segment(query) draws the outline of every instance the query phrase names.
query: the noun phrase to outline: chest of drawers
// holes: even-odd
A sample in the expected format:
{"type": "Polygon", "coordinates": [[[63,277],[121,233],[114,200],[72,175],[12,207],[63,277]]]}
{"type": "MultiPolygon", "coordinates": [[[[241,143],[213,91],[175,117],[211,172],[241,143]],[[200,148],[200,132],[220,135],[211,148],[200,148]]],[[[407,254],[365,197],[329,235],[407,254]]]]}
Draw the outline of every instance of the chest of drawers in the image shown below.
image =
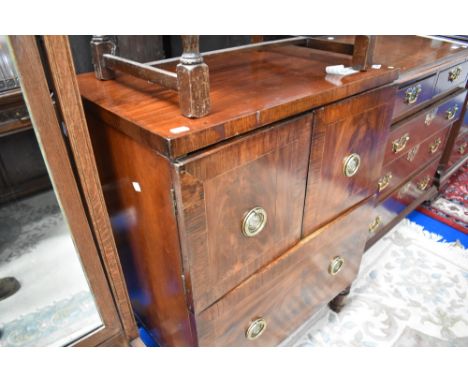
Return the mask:
{"type": "Polygon", "coordinates": [[[468,151],[467,147],[468,143],[468,121],[467,102],[466,99],[464,105],[460,111],[460,119],[454,126],[452,132],[448,138],[444,153],[443,153],[438,173],[440,186],[443,187],[447,182],[451,175],[455,173],[468,159],[468,151]]]}
{"type": "Polygon", "coordinates": [[[382,67],[344,77],[325,75],[325,65],[350,64],[348,57],[297,46],[228,54],[205,59],[210,71],[212,110],[205,118],[189,119],[180,115],[174,93],[124,75],[107,82],[97,81],[91,73],[78,77],[105,196],[135,312],[161,345],[239,346],[270,346],[279,344],[311,315],[349,285],[357,274],[363,251],[414,204],[428,197],[436,171],[453,123],[458,120],[465,97],[459,73],[453,87],[442,81],[444,75],[461,66],[463,74],[465,56],[450,49],[450,44],[434,48],[423,38],[408,37],[406,42],[422,44],[429,53],[436,49],[443,60],[439,62],[412,63],[413,70],[378,52],[387,51],[382,45],[395,44],[394,38],[377,38],[375,63],[383,63],[382,67]],[[391,203],[396,196],[404,201],[402,208],[391,203]],[[403,82],[398,77],[399,66],[403,66],[403,82]]]}
{"type": "MultiPolygon", "coordinates": [[[[366,248],[370,246],[423,201],[433,198],[437,192],[437,187],[440,183],[440,175],[446,167],[443,157],[447,157],[451,151],[455,150],[453,142],[457,136],[460,143],[459,131],[465,108],[466,98],[466,85],[468,68],[466,58],[461,57],[456,64],[450,62],[424,70],[414,70],[407,76],[403,73],[397,83],[401,83],[397,92],[388,141],[385,151],[382,173],[377,186],[377,203],[374,213],[374,219],[369,227],[369,238],[366,248]],[[423,74],[424,78],[418,78],[419,73],[423,74]],[[410,82],[406,83],[406,78],[411,78],[410,82]]],[[[389,58],[381,57],[382,61],[389,58]]]]}

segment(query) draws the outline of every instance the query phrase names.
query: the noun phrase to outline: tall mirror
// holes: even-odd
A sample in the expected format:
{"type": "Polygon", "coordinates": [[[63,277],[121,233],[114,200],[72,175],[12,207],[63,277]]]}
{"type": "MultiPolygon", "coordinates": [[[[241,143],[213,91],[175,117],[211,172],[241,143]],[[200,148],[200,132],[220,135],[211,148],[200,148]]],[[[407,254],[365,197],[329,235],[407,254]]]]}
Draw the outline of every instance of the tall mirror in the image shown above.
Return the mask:
{"type": "Polygon", "coordinates": [[[0,346],[64,346],[75,342],[104,325],[92,294],[57,194],[23,96],[16,68],[5,36],[0,36],[0,346]]]}

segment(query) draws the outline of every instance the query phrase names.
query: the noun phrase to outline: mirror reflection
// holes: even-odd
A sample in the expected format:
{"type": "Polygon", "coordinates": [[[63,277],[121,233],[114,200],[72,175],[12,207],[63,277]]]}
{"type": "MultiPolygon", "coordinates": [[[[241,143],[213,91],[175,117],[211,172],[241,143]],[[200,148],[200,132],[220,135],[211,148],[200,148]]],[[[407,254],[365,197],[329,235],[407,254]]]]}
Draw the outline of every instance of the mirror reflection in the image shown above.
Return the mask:
{"type": "Polygon", "coordinates": [[[66,221],[66,217],[61,209],[25,103],[12,57],[8,49],[6,37],[0,35],[0,346],[63,346],[74,342],[103,324],[91,292],[66,221]]]}

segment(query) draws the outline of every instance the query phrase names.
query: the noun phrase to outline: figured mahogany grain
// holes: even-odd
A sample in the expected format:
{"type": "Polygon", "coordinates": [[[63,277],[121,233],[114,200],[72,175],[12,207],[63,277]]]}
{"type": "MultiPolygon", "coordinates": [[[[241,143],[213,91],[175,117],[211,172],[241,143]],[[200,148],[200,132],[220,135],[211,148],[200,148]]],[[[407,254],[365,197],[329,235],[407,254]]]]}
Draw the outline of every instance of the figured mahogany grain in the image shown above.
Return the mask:
{"type": "Polygon", "coordinates": [[[405,154],[399,157],[383,167],[381,175],[390,174],[392,175],[388,186],[379,194],[379,200],[385,199],[387,195],[397,188],[404,182],[411,177],[435,158],[440,159],[450,129],[442,129],[429,137],[420,143],[410,147],[405,154]],[[409,158],[408,154],[414,147],[417,153],[409,158]],[[433,153],[431,150],[431,145],[438,146],[433,153]],[[440,141],[439,145],[436,144],[440,141]]]}
{"type": "Polygon", "coordinates": [[[196,319],[200,346],[273,346],[278,344],[296,329],[315,312],[351,283],[358,271],[367,234],[366,228],[368,223],[371,204],[367,199],[362,205],[305,238],[279,258],[260,270],[220,300],[198,315],[196,319]],[[267,321],[267,329],[257,340],[248,340],[245,335],[250,322],[261,316],[267,321]],[[334,256],[342,256],[345,262],[341,271],[333,277],[328,272],[328,267],[334,256]]]}
{"type": "Polygon", "coordinates": [[[87,122],[90,129],[96,159],[107,207],[111,218],[112,227],[130,296],[134,310],[144,322],[146,327],[160,345],[181,346],[197,345],[196,335],[192,327],[190,316],[188,312],[183,280],[183,272],[179,248],[179,238],[170,190],[172,186],[170,163],[166,159],[113,128],[98,120],[91,115],[87,115],[87,122]]]}
{"type": "Polygon", "coordinates": [[[433,75],[410,84],[402,87],[398,91],[395,100],[395,106],[393,112],[393,120],[397,119],[410,112],[416,109],[429,101],[433,98],[434,94],[434,86],[437,78],[437,74],[433,74],[433,75]],[[417,88],[420,88],[420,92],[417,96],[414,103],[409,103],[407,100],[407,91],[413,91],[417,88]]]}
{"type": "MultiPolygon", "coordinates": [[[[392,35],[385,35],[381,36],[375,36],[375,44],[373,58],[373,63],[400,69],[400,75],[397,82],[403,84],[416,79],[425,77],[441,69],[450,67],[456,63],[465,61],[468,56],[468,48],[460,44],[432,39],[428,37],[418,36],[392,35]]],[[[350,43],[354,40],[354,36],[335,36],[335,41],[350,43]]]]}
{"type": "Polygon", "coordinates": [[[438,192],[437,187],[436,188],[435,184],[413,202],[409,205],[405,207],[403,211],[387,224],[382,227],[376,234],[368,239],[365,246],[365,252],[371,247],[379,240],[384,236],[394,227],[408,215],[424,202],[431,200],[436,197],[438,192]]]}
{"type": "Polygon", "coordinates": [[[185,269],[191,272],[185,277],[194,301],[194,312],[199,312],[221,297],[257,270],[289,248],[300,239],[312,117],[310,113],[292,120],[284,122],[181,161],[177,165],[177,185],[179,225],[186,242],[185,255],[186,263],[185,269]],[[253,237],[245,237],[241,229],[244,216],[254,207],[263,207],[267,213],[267,223],[262,232],[253,237]]]}
{"type": "Polygon", "coordinates": [[[326,75],[325,70],[326,65],[349,63],[350,57],[341,58],[325,55],[308,55],[310,48],[291,46],[269,50],[231,53],[204,58],[210,69],[210,80],[211,112],[205,118],[191,119],[181,116],[178,104],[177,93],[129,76],[117,74],[116,80],[98,81],[92,73],[77,76],[87,112],[97,113],[104,120],[140,142],[148,145],[166,156],[175,158],[276,121],[390,82],[397,78],[398,71],[394,69],[371,70],[344,77],[326,75]],[[189,128],[178,132],[171,129],[180,127],[189,128]]]}
{"type": "MultiPolygon", "coordinates": [[[[90,127],[97,139],[106,195],[135,308],[159,342],[174,345],[276,345],[315,311],[351,283],[357,272],[369,224],[374,220],[367,199],[375,193],[389,131],[396,88],[392,86],[380,87],[396,80],[398,69],[404,70],[397,83],[403,87],[467,59],[468,49],[452,49],[455,45],[419,37],[399,36],[377,36],[373,62],[383,67],[344,77],[325,75],[326,65],[351,64],[351,57],[297,46],[285,46],[247,52],[238,52],[206,57],[210,72],[212,111],[208,116],[194,120],[181,116],[176,93],[125,75],[118,75],[116,80],[101,82],[88,73],[78,78],[88,118],[94,121],[90,127]],[[240,233],[244,213],[259,204],[269,212],[267,226],[256,238],[246,238],[240,233]],[[250,321],[264,315],[270,326],[258,341],[246,341],[245,333],[250,321]],[[361,168],[354,178],[343,176],[343,158],[353,152],[361,154],[361,168]],[[345,257],[345,269],[333,278],[326,272],[330,258],[338,255],[345,257]],[[282,120],[317,108],[311,113],[278,123],[282,120]],[[171,190],[177,200],[173,212],[171,190]],[[136,191],[133,181],[141,187],[141,192],[136,191]],[[311,130],[312,117],[317,121],[311,130]]],[[[432,188],[408,206],[388,224],[392,224],[426,195],[435,193],[432,188]]],[[[410,180],[408,169],[402,166],[404,175],[397,176],[399,184],[410,180]]],[[[415,163],[414,173],[418,174],[425,161],[415,163]]],[[[437,153],[426,161],[438,162],[441,154],[437,153]]]]}
{"type": "Polygon", "coordinates": [[[460,62],[455,65],[440,72],[435,86],[435,91],[437,94],[444,93],[453,89],[457,87],[464,87],[467,81],[468,73],[468,61],[460,62]],[[451,78],[451,74],[457,69],[460,70],[460,73],[455,80],[455,78],[451,78]]]}
{"type": "Polygon", "coordinates": [[[381,223],[374,229],[369,231],[369,238],[370,238],[382,231],[410,205],[413,203],[430,189],[433,183],[439,161],[437,157],[429,165],[425,167],[409,181],[403,185],[377,204],[372,214],[374,219],[378,217],[381,223]],[[427,183],[427,188],[423,190],[418,187],[427,177],[431,180],[427,183]]]}
{"type": "Polygon", "coordinates": [[[455,165],[459,162],[464,160],[468,154],[468,126],[463,126],[454,143],[448,163],[448,168],[455,165]]]}
{"type": "Polygon", "coordinates": [[[439,169],[440,179],[440,183],[444,184],[449,178],[464,162],[468,157],[468,151],[465,145],[468,140],[468,100],[466,98],[460,111],[460,119],[454,123],[446,142],[439,169]]]}
{"type": "Polygon", "coordinates": [[[380,175],[383,158],[383,153],[390,127],[390,121],[395,91],[394,86],[369,92],[317,110],[314,119],[304,214],[303,225],[303,235],[309,234],[347,209],[358,203],[374,193],[377,180],[380,175]],[[343,173],[344,158],[353,153],[357,153],[361,158],[361,164],[357,173],[352,177],[346,177],[343,173]]]}
{"type": "Polygon", "coordinates": [[[426,138],[440,130],[446,128],[459,119],[461,114],[466,95],[466,90],[450,96],[440,101],[404,120],[392,126],[385,151],[384,163],[387,164],[398,157],[407,154],[409,148],[414,147],[414,145],[420,143],[426,138]],[[409,137],[406,148],[399,152],[395,153],[393,149],[393,142],[397,141],[407,133],[409,137]],[[458,110],[453,118],[449,120],[446,113],[456,107],[458,110]]]}

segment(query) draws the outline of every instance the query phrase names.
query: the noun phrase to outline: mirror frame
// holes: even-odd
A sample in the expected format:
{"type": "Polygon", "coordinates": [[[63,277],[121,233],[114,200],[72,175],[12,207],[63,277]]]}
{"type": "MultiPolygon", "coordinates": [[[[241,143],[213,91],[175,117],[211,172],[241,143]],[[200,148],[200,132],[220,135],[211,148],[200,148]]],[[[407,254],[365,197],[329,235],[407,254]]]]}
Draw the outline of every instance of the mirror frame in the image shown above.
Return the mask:
{"type": "Polygon", "coordinates": [[[79,257],[102,319],[103,325],[94,331],[72,343],[68,346],[127,346],[133,341],[138,341],[138,333],[131,307],[102,193],[77,84],[67,36],[8,36],[9,43],[20,79],[21,86],[37,138],[47,166],[59,203],[67,221],[79,257]],[[61,126],[66,126],[67,133],[65,137],[61,126]]]}

